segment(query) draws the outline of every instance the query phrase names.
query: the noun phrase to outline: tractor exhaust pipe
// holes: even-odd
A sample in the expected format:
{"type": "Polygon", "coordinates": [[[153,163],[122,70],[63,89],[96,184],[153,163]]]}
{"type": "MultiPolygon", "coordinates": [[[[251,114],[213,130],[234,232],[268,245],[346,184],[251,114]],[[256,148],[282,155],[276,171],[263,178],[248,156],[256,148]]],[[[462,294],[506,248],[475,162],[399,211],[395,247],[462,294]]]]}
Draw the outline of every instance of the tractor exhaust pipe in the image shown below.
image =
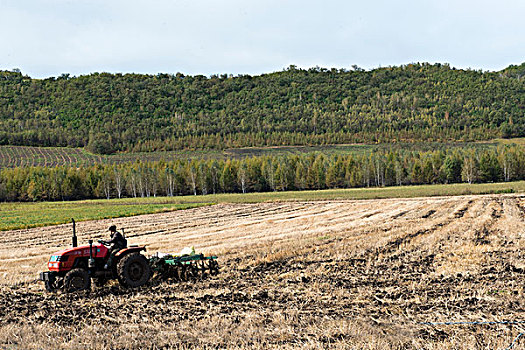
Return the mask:
{"type": "Polygon", "coordinates": [[[88,266],[89,268],[93,268],[95,266],[95,262],[93,258],[93,254],[92,250],[93,240],[91,239],[88,241],[90,249],[89,253],[89,257],[88,266]]]}
{"type": "Polygon", "coordinates": [[[77,247],[77,243],[76,228],[76,224],[74,219],[72,218],[73,229],[72,244],[73,247],[77,247]]]}

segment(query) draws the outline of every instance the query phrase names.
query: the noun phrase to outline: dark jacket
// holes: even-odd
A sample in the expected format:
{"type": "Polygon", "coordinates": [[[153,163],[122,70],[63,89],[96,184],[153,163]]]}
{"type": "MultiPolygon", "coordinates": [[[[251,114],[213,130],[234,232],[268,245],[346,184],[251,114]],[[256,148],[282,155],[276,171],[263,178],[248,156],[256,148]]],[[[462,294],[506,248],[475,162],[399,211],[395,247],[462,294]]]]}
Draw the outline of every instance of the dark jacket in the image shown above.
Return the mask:
{"type": "Polygon", "coordinates": [[[107,242],[107,243],[111,245],[112,248],[115,248],[122,249],[127,247],[127,240],[123,237],[121,233],[117,231],[111,233],[111,240],[107,242]]]}

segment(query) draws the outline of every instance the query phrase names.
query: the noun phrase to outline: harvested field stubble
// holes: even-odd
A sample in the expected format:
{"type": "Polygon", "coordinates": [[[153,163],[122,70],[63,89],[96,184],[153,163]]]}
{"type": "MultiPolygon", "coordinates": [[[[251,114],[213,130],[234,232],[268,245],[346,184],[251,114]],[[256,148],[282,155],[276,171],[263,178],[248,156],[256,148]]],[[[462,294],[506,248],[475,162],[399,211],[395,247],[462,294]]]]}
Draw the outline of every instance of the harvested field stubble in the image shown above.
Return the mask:
{"type": "MultiPolygon", "coordinates": [[[[1,279],[0,348],[125,349],[140,348],[296,348],[397,349],[504,349],[523,329],[522,325],[484,325],[428,326],[420,322],[525,320],[523,241],[524,235],[525,197],[514,195],[491,195],[436,198],[246,204],[223,204],[177,212],[82,223],[79,228],[81,239],[100,238],[110,222],[126,228],[130,243],[147,243],[149,251],[176,251],[187,245],[194,245],[196,250],[220,255],[220,275],[194,282],[152,281],[150,285],[134,291],[121,289],[116,285],[95,289],[88,295],[52,295],[44,293],[42,286],[30,283],[52,252],[70,243],[70,230],[65,226],[4,232],[0,240],[1,279]]],[[[524,345],[521,338],[515,348],[524,345]]]]}

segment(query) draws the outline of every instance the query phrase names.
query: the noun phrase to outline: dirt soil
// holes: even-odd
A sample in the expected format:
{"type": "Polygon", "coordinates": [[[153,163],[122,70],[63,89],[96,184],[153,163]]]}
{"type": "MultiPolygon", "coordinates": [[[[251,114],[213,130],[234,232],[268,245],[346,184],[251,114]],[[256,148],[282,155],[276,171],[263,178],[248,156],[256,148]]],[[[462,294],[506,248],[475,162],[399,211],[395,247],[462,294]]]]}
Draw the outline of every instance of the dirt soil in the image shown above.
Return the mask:
{"type": "MultiPolygon", "coordinates": [[[[226,204],[169,213],[77,223],[80,242],[109,236],[105,231],[111,223],[124,228],[130,244],[147,244],[149,252],[176,252],[187,246],[195,246],[196,251],[219,256],[221,274],[203,280],[184,282],[154,280],[146,287],[128,291],[114,284],[77,294],[48,294],[34,279],[46,266],[46,261],[53,252],[70,245],[71,229],[68,225],[4,232],[0,236],[0,348],[17,349],[256,348],[426,349],[506,349],[525,328],[525,324],[459,325],[427,325],[423,322],[470,321],[525,321],[524,284],[525,262],[521,254],[525,243],[525,195],[491,195],[451,197],[350,201],[294,202],[253,204],[226,204]]],[[[513,343],[513,349],[525,349],[524,336],[513,343]]]]}

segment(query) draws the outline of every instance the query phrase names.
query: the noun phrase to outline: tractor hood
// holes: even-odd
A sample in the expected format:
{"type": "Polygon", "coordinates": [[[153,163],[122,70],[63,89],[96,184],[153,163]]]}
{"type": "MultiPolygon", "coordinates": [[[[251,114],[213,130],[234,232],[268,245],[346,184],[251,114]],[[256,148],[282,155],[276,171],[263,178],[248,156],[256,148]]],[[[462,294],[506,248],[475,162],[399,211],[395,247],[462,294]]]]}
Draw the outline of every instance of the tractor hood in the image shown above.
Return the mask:
{"type": "MultiPolygon", "coordinates": [[[[90,256],[90,245],[82,245],[84,246],[73,247],[56,252],[51,256],[48,265],[48,270],[57,272],[70,270],[74,266],[75,262],[78,258],[88,259],[90,256]]],[[[104,245],[98,244],[93,244],[91,252],[93,258],[103,258],[107,256],[108,250],[104,245]]]]}
{"type": "MultiPolygon", "coordinates": [[[[81,246],[68,248],[57,252],[53,253],[52,258],[58,256],[64,256],[68,255],[68,256],[72,255],[82,257],[89,257],[90,253],[90,245],[83,245],[81,246]]],[[[100,244],[92,244],[92,253],[94,257],[105,256],[108,250],[104,245],[100,244]]]]}

